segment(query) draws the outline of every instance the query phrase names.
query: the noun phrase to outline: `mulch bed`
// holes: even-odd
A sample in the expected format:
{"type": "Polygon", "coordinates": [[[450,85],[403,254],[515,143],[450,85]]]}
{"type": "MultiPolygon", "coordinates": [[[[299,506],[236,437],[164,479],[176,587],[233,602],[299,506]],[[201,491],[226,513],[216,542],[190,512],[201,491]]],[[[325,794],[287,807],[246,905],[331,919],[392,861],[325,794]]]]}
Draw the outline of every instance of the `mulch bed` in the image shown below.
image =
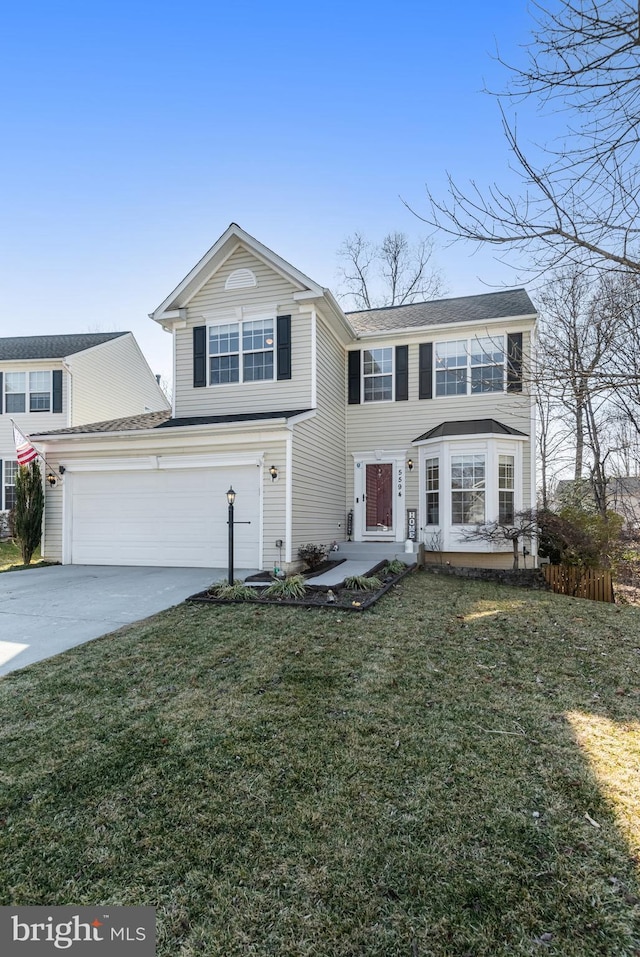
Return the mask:
{"type": "MultiPolygon", "coordinates": [[[[335,560],[327,560],[323,562],[313,570],[309,569],[300,573],[306,578],[315,577],[335,568],[347,560],[343,558],[335,560]]],[[[272,573],[268,571],[262,571],[245,579],[246,582],[264,582],[269,585],[274,581],[274,577],[272,573]]]]}
{"type": "MultiPolygon", "coordinates": [[[[288,606],[310,608],[325,608],[343,611],[361,612],[370,608],[393,587],[415,568],[412,564],[396,575],[389,575],[385,577],[380,588],[375,591],[359,591],[345,588],[342,584],[331,586],[308,585],[303,599],[284,599],[265,596],[262,589],[256,588],[256,598],[242,602],[212,596],[207,589],[187,598],[187,602],[217,605],[232,604],[252,604],[288,606]]],[[[379,562],[368,574],[373,576],[385,567],[386,562],[379,562]]],[[[268,577],[264,579],[251,578],[246,580],[263,580],[267,583],[273,582],[273,576],[266,572],[268,577]]],[[[316,570],[311,574],[315,575],[321,573],[316,570]]],[[[337,563],[329,563],[333,566],[337,563]]]]}

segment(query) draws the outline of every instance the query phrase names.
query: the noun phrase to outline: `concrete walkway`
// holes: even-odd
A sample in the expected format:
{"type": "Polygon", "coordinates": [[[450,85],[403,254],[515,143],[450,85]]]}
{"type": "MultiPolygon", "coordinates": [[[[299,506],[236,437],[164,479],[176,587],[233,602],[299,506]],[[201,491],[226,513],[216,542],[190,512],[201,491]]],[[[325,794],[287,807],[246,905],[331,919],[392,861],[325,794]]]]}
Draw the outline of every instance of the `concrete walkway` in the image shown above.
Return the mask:
{"type": "Polygon", "coordinates": [[[317,576],[308,578],[306,584],[332,587],[341,584],[346,577],[368,575],[373,567],[377,564],[377,560],[370,560],[366,561],[358,560],[348,560],[327,571],[317,576]]]}
{"type": "MultiPolygon", "coordinates": [[[[182,602],[187,597],[227,577],[227,569],[93,566],[66,565],[11,572],[0,574],[0,676],[32,663],[49,657],[182,602]]],[[[238,570],[238,577],[252,574],[252,570],[238,570]]]]}

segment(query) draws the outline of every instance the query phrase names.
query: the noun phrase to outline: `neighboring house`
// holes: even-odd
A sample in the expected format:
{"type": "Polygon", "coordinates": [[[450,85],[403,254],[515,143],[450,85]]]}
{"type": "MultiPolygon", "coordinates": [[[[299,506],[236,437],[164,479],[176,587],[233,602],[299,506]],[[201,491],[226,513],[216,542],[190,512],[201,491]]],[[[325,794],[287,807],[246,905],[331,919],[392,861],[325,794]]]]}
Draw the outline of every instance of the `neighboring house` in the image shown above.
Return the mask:
{"type": "MultiPolygon", "coordinates": [[[[640,526],[640,476],[612,476],[607,479],[606,492],[607,508],[622,516],[627,527],[630,531],[636,531],[640,526]]],[[[594,510],[597,505],[591,480],[587,478],[577,480],[562,480],[558,481],[554,496],[554,507],[559,508],[574,506],[594,510]]]]}
{"type": "Polygon", "coordinates": [[[25,435],[108,418],[167,409],[169,404],[130,332],[27,336],[0,338],[0,512],[13,508],[17,467],[12,420],[25,435]]]}
{"type": "Polygon", "coordinates": [[[235,489],[235,567],[294,567],[301,544],[353,540],[403,543],[408,535],[438,554],[431,557],[463,564],[511,565],[508,542],[503,549],[465,540],[474,523],[509,517],[533,501],[534,406],[524,375],[537,314],[524,289],[345,314],[332,295],[233,223],[203,258],[150,316],[173,336],[174,394],[172,410],[33,436],[51,461],[64,465],[64,482],[47,491],[46,556],[63,562],[213,566],[225,566],[227,557],[227,489],[235,489]]]}

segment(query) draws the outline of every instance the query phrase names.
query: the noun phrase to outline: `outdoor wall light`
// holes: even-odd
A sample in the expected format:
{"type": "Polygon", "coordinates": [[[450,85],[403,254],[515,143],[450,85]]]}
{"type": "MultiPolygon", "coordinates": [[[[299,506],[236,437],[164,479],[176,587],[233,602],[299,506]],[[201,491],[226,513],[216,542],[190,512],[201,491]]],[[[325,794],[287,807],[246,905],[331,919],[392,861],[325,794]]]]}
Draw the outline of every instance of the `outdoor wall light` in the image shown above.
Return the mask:
{"type": "Polygon", "coordinates": [[[269,468],[269,473],[271,477],[272,482],[276,481],[278,477],[278,469],[273,465],[269,468]]]}
{"type": "Polygon", "coordinates": [[[57,482],[56,478],[52,471],[47,474],[47,475],[46,479],[50,487],[54,487],[57,483],[57,482]]]}
{"type": "Polygon", "coordinates": [[[409,471],[412,471],[414,466],[413,460],[410,457],[407,462],[407,467],[409,471]]]}
{"type": "Polygon", "coordinates": [[[226,494],[228,503],[232,507],[235,501],[236,494],[232,487],[230,487],[226,494]]]}

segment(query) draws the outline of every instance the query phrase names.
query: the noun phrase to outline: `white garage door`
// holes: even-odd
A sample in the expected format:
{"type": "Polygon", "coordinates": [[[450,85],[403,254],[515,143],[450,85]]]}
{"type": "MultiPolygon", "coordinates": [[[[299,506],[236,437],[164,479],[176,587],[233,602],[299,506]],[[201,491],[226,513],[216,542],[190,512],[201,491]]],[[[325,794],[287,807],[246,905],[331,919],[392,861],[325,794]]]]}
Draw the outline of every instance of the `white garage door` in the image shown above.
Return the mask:
{"type": "Polygon", "coordinates": [[[236,569],[259,568],[260,509],[259,502],[259,468],[244,465],[236,468],[204,468],[133,471],[77,472],[73,475],[71,495],[71,562],[75,564],[95,564],[206,567],[228,567],[228,508],[226,493],[231,485],[236,492],[234,538],[234,565],[236,569]]]}

